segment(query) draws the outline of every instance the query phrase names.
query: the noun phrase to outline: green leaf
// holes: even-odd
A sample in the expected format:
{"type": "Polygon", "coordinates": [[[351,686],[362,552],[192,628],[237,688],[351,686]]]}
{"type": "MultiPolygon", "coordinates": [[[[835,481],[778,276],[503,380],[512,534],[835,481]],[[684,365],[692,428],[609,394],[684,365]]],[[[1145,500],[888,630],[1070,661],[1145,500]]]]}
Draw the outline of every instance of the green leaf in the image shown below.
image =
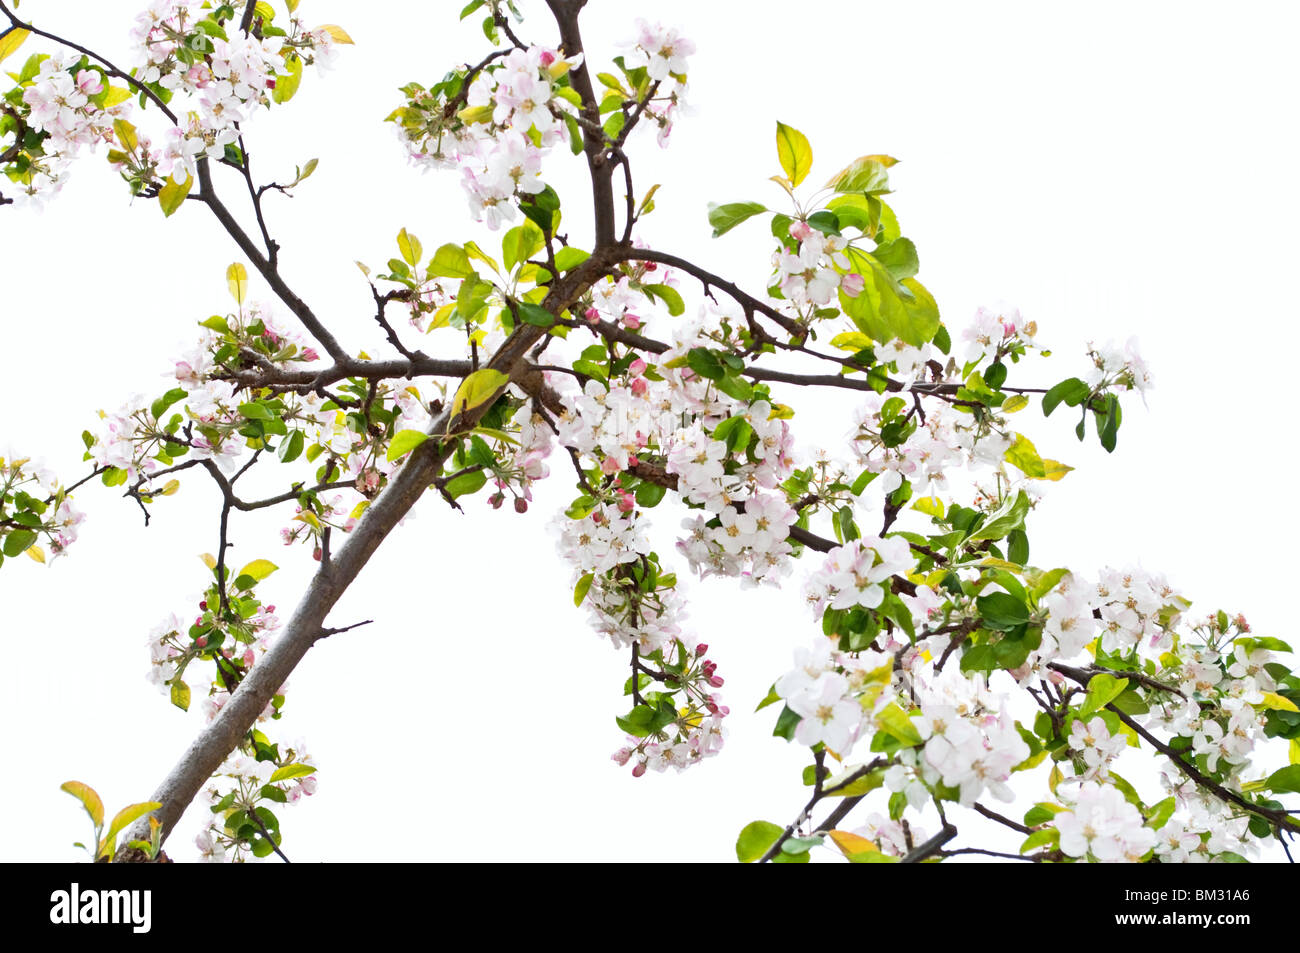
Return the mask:
{"type": "Polygon", "coordinates": [[[493,397],[509,380],[508,375],[492,368],[485,368],[468,375],[456,392],[451,405],[451,416],[454,418],[479,406],[493,397]]]}
{"type": "Polygon", "coordinates": [[[1300,793],[1300,764],[1294,764],[1277,771],[1270,775],[1266,781],[1266,787],[1276,793],[1300,793]]]}
{"type": "Polygon", "coordinates": [[[1127,678],[1117,678],[1106,673],[1100,673],[1090,678],[1087,687],[1087,696],[1078,713],[1082,717],[1086,716],[1103,708],[1119,696],[1128,688],[1129,682],[1127,678]]]}
{"type": "Polygon", "coordinates": [[[187,712],[191,702],[191,691],[188,685],[182,680],[178,679],[172,682],[170,689],[170,700],[173,705],[187,712]]]}
{"type": "Polygon", "coordinates": [[[736,845],[736,856],[741,863],[751,863],[760,859],[784,832],[784,828],[770,822],[762,821],[754,821],[744,827],[740,833],[736,845]]]}
{"type": "Polygon", "coordinates": [[[422,256],[422,245],[416,237],[409,234],[406,228],[402,228],[397,237],[397,243],[403,260],[412,266],[417,265],[422,256]]]}
{"type": "Polygon", "coordinates": [[[427,268],[427,276],[432,277],[444,277],[460,279],[467,278],[475,274],[469,256],[464,248],[458,245],[449,243],[442,246],[437,249],[427,268]]]}
{"type": "Polygon", "coordinates": [[[713,227],[712,237],[717,238],[729,231],[737,225],[757,214],[767,211],[766,207],[758,203],[748,202],[721,204],[709,203],[708,221],[713,227]]]}
{"type": "Polygon", "coordinates": [[[581,606],[594,581],[594,573],[589,572],[582,576],[575,587],[574,596],[574,607],[581,606]]]}
{"type": "Polygon", "coordinates": [[[462,474],[448,481],[444,488],[449,496],[453,499],[466,495],[471,495],[483,487],[487,481],[487,475],[485,471],[480,470],[462,474]]]}
{"type": "Polygon", "coordinates": [[[396,460],[422,444],[429,439],[429,434],[421,431],[407,429],[399,431],[393,438],[389,446],[386,457],[389,462],[396,460]]]}
{"type": "Polygon", "coordinates": [[[191,190],[194,180],[193,176],[187,174],[185,181],[178,185],[169,176],[166,180],[158,195],[159,203],[166,218],[170,217],[183,203],[191,190]]]}
{"type": "Polygon", "coordinates": [[[1031,503],[1026,493],[1022,489],[1014,498],[1008,497],[989,517],[983,526],[968,538],[972,542],[1002,539],[1014,529],[1021,528],[1031,503]]]}
{"type": "Polygon", "coordinates": [[[516,265],[527,260],[544,246],[545,238],[540,228],[530,220],[509,230],[503,238],[502,247],[504,264],[507,271],[513,271],[516,265]]]}
{"type": "Polygon", "coordinates": [[[1027,622],[1029,618],[1029,610],[1022,601],[1007,593],[996,592],[989,595],[977,597],[977,607],[984,627],[995,630],[1008,631],[1027,622]]]}
{"type": "Polygon", "coordinates": [[[1148,818],[1147,826],[1154,830],[1162,828],[1172,815],[1176,807],[1175,798],[1170,796],[1152,806],[1148,818]]]}
{"type": "Polygon", "coordinates": [[[644,285],[642,290],[651,296],[661,299],[667,307],[671,316],[678,316],[684,313],[685,307],[682,297],[676,289],[666,284],[644,285]]]}
{"type": "Polygon", "coordinates": [[[555,325],[557,319],[551,312],[539,305],[521,301],[518,306],[518,312],[521,319],[527,324],[543,328],[549,328],[555,325]]]}
{"type": "Polygon", "coordinates": [[[241,416],[248,420],[254,420],[267,421],[275,419],[275,415],[270,408],[259,402],[249,402],[238,405],[238,411],[241,416]]]}
{"type": "Polygon", "coordinates": [[[1045,416],[1050,416],[1059,404],[1063,402],[1072,407],[1079,405],[1091,395],[1091,388],[1083,381],[1077,378],[1071,378],[1062,381],[1050,388],[1043,397],[1042,402],[1043,411],[1045,416]]]}
{"type": "Polygon", "coordinates": [[[563,272],[570,270],[590,258],[590,253],[575,247],[570,246],[560,249],[555,255],[555,265],[558,271],[563,272]]]}
{"type": "Polygon", "coordinates": [[[37,540],[39,534],[30,530],[12,530],[4,539],[2,552],[6,556],[13,557],[21,554],[31,547],[37,540]]]}
{"type": "Polygon", "coordinates": [[[305,438],[303,432],[299,430],[294,430],[289,435],[287,439],[281,440],[276,452],[280,461],[284,463],[292,462],[300,456],[304,446],[305,438]]]}
{"type": "Polygon", "coordinates": [[[157,399],[151,404],[150,411],[155,420],[159,420],[166,410],[187,396],[187,392],[182,388],[173,388],[161,397],[157,399]]]}
{"type": "Polygon", "coordinates": [[[806,178],[813,161],[812,149],[808,140],[801,132],[778,121],[776,133],[777,152],[781,167],[792,186],[796,187],[806,178]]]}
{"type": "Polygon", "coordinates": [[[882,264],[891,275],[900,281],[915,276],[919,270],[919,258],[914,244],[907,238],[898,238],[891,242],[879,244],[872,253],[873,257],[882,264]]]}

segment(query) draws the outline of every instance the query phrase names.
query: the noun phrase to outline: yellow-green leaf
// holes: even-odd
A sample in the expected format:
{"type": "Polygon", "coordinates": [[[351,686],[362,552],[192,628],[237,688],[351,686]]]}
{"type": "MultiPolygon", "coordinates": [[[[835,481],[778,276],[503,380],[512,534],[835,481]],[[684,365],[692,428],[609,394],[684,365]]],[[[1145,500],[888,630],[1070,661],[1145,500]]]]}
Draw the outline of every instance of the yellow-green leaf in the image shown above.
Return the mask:
{"type": "Polygon", "coordinates": [[[178,680],[172,683],[170,690],[170,699],[173,705],[187,712],[191,702],[191,691],[186,682],[178,680]]]}
{"type": "Polygon", "coordinates": [[[1030,400],[1023,394],[1016,394],[1006,399],[999,409],[1003,413],[1008,414],[1018,412],[1028,406],[1030,400]]]}
{"type": "Polygon", "coordinates": [[[111,854],[118,833],[127,826],[147,814],[162,807],[161,802],[144,802],[125,807],[114,817],[108,831],[100,845],[99,855],[111,854]]]}
{"type": "Polygon", "coordinates": [[[297,55],[290,53],[285,58],[286,74],[277,74],[275,81],[275,87],[272,91],[273,102],[282,103],[289,101],[296,93],[300,85],[303,72],[303,62],[297,55]]]}
{"type": "Polygon", "coordinates": [[[132,94],[130,90],[124,87],[110,86],[101,108],[110,109],[132,98],[132,94]]]}
{"type": "Polygon", "coordinates": [[[123,119],[114,119],[113,127],[119,143],[127,152],[133,152],[138,146],[138,140],[135,125],[123,119]]]}
{"type": "Polygon", "coordinates": [[[845,857],[852,861],[856,855],[871,852],[879,852],[879,847],[873,842],[863,837],[849,832],[837,830],[831,830],[827,834],[838,849],[843,853],[845,857]]]}
{"type": "Polygon", "coordinates": [[[342,27],[332,24],[326,24],[319,28],[329,34],[335,43],[347,45],[354,45],[354,41],[342,27]]]}
{"type": "Polygon", "coordinates": [[[191,189],[194,181],[193,176],[187,174],[185,181],[178,185],[172,178],[168,177],[159,192],[158,198],[165,217],[169,217],[183,204],[191,189]]]}
{"type": "Polygon", "coordinates": [[[30,31],[23,29],[12,29],[0,38],[0,61],[2,61],[18,49],[30,35],[30,31]]]}
{"type": "Polygon", "coordinates": [[[1300,739],[1292,738],[1289,744],[1289,760],[1291,764],[1300,764],[1300,739]]]}
{"type": "Polygon", "coordinates": [[[799,131],[778,121],[776,134],[778,154],[781,166],[792,186],[797,187],[809,173],[813,159],[811,147],[807,138],[799,131]]]}
{"type": "Polygon", "coordinates": [[[208,553],[205,553],[200,555],[201,560],[209,570],[215,570],[217,563],[215,557],[208,553]]]}
{"type": "Polygon", "coordinates": [[[279,568],[278,566],[265,559],[257,559],[245,565],[234,578],[245,575],[249,576],[259,582],[265,579],[279,568]]]}
{"type": "Polygon", "coordinates": [[[917,499],[912,505],[912,508],[934,518],[943,519],[945,508],[943,501],[936,496],[930,496],[917,499]]]}
{"type": "Polygon", "coordinates": [[[271,5],[263,0],[258,0],[255,4],[255,15],[262,18],[265,23],[270,23],[273,19],[275,15],[275,10],[271,5]]]}
{"type": "Polygon", "coordinates": [[[1034,832],[1028,836],[1019,849],[1019,853],[1024,854],[1035,848],[1050,845],[1055,846],[1059,841],[1060,831],[1054,828],[1048,828],[1034,832]]]}
{"type": "Polygon", "coordinates": [[[1286,697],[1274,692],[1262,692],[1263,697],[1262,701],[1253,705],[1258,709],[1266,709],[1290,711],[1295,712],[1300,711],[1296,704],[1286,697]]]}
{"type": "Polygon", "coordinates": [[[865,334],[857,331],[853,332],[844,332],[836,335],[830,342],[831,346],[844,350],[859,351],[873,347],[875,342],[865,334]]]}
{"type": "Polygon", "coordinates": [[[1032,442],[1022,434],[1017,433],[1013,444],[1005,453],[1005,460],[1019,469],[1027,476],[1033,478],[1044,478],[1046,474],[1044,463],[1032,442]]]}
{"type": "Polygon", "coordinates": [[[104,812],[102,801],[95,790],[88,785],[78,781],[70,781],[62,784],[60,789],[76,797],[83,805],[91,819],[94,826],[98,828],[102,825],[104,812]]]}
{"type": "Polygon", "coordinates": [[[910,747],[920,744],[923,740],[912,719],[895,703],[891,703],[882,710],[876,717],[881,729],[896,739],[906,747],[910,747]]]}
{"type": "Polygon", "coordinates": [[[246,298],[248,286],[248,275],[245,266],[240,263],[233,263],[226,269],[226,277],[229,291],[238,304],[242,305],[246,298]]]}
{"type": "Polygon", "coordinates": [[[477,407],[491,398],[509,380],[507,375],[495,369],[485,368],[468,375],[455,394],[451,407],[452,418],[477,407]]]}
{"type": "Polygon", "coordinates": [[[422,246],[418,239],[408,233],[406,229],[402,228],[397,237],[397,241],[401,255],[408,264],[415,266],[422,256],[422,246]]]}
{"type": "Polygon", "coordinates": [[[457,114],[459,119],[467,125],[471,125],[479,123],[485,123],[490,121],[495,111],[493,105],[484,105],[480,106],[467,107],[463,109],[457,114]]]}
{"type": "Polygon", "coordinates": [[[33,545],[24,551],[28,557],[37,562],[43,564],[45,563],[45,555],[43,549],[38,545],[33,545]]]}
{"type": "Polygon", "coordinates": [[[1066,474],[1074,469],[1072,466],[1066,465],[1055,460],[1044,458],[1042,461],[1044,469],[1044,474],[1043,478],[1052,481],[1058,481],[1063,478],[1066,474]]]}
{"type": "Polygon", "coordinates": [[[317,767],[303,763],[291,763],[278,768],[271,776],[270,783],[307,776],[316,772],[317,767]]]}
{"type": "Polygon", "coordinates": [[[390,463],[400,458],[425,442],[429,439],[429,434],[421,431],[408,429],[397,432],[391,441],[387,453],[387,459],[390,463]]]}
{"type": "Polygon", "coordinates": [[[428,266],[427,273],[430,277],[445,277],[459,279],[467,278],[475,274],[474,270],[470,263],[470,258],[465,249],[460,246],[448,243],[438,248],[428,266]]]}

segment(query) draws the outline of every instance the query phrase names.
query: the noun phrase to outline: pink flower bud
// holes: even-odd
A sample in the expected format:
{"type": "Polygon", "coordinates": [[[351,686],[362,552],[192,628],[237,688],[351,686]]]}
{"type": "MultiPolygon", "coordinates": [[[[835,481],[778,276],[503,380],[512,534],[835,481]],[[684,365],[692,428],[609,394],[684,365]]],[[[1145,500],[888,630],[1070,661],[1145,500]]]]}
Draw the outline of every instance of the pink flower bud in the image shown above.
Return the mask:
{"type": "Polygon", "coordinates": [[[855,272],[844,275],[841,281],[841,287],[848,297],[856,297],[863,291],[865,284],[865,280],[861,274],[855,272]]]}
{"type": "Polygon", "coordinates": [[[499,492],[489,497],[488,501],[494,509],[499,509],[504,502],[504,494],[499,492]]]}
{"type": "Polygon", "coordinates": [[[206,636],[200,636],[195,639],[195,645],[201,648],[205,647],[208,641],[206,636]]]}
{"type": "Polygon", "coordinates": [[[631,493],[625,491],[620,497],[617,506],[620,511],[626,513],[631,512],[635,506],[635,498],[631,493]]]}
{"type": "Polygon", "coordinates": [[[318,546],[313,549],[313,559],[318,562],[322,560],[323,552],[322,548],[318,546]]]}
{"type": "Polygon", "coordinates": [[[584,313],[585,320],[594,325],[600,322],[600,315],[598,311],[595,307],[589,307],[584,313]]]}
{"type": "Polygon", "coordinates": [[[644,395],[648,389],[647,381],[644,378],[638,377],[632,382],[631,390],[634,395],[639,397],[644,395]]]}
{"type": "Polygon", "coordinates": [[[796,221],[791,224],[789,228],[789,234],[797,240],[801,242],[810,237],[813,231],[812,227],[806,222],[802,221],[796,221]]]}
{"type": "Polygon", "coordinates": [[[544,49],[540,54],[539,59],[542,66],[547,67],[551,66],[555,62],[556,58],[554,53],[544,49]]]}
{"type": "Polygon", "coordinates": [[[629,366],[629,373],[634,377],[640,378],[647,369],[647,363],[642,359],[637,357],[629,366]]]}
{"type": "Polygon", "coordinates": [[[721,677],[715,675],[709,677],[708,680],[709,684],[714,687],[721,687],[726,681],[721,677]]]}
{"type": "Polygon", "coordinates": [[[707,643],[701,643],[695,648],[695,653],[697,657],[704,656],[707,652],[709,647],[707,643]]]}
{"type": "Polygon", "coordinates": [[[205,600],[204,601],[200,601],[199,606],[200,609],[206,611],[208,606],[205,600]]]}
{"type": "Polygon", "coordinates": [[[305,347],[301,352],[301,359],[305,362],[313,362],[319,360],[319,354],[312,347],[305,347]]]}
{"type": "Polygon", "coordinates": [[[635,330],[639,328],[642,320],[634,314],[628,313],[623,316],[622,321],[624,327],[630,330],[635,330]]]}
{"type": "Polygon", "coordinates": [[[528,508],[528,502],[522,498],[516,498],[514,502],[514,508],[517,514],[523,514],[527,512],[528,508]]]}
{"type": "Polygon", "coordinates": [[[620,472],[621,468],[615,458],[609,457],[605,457],[601,463],[601,472],[607,475],[611,475],[620,472]]]}
{"type": "Polygon", "coordinates": [[[646,768],[646,762],[641,762],[633,767],[632,772],[633,777],[640,777],[645,774],[646,768]]]}

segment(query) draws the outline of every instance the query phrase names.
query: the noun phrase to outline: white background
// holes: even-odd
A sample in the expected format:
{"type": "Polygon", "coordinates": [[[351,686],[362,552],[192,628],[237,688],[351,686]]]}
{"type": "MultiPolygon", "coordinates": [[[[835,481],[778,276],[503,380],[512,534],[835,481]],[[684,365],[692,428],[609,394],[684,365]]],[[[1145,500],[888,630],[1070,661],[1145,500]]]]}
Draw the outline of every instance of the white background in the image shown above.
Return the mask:
{"type": "MultiPolygon", "coordinates": [[[[1030,522],[1033,562],[1081,569],[1134,563],[1163,572],[1202,609],[1244,610],[1258,633],[1291,638],[1294,543],[1292,381],[1297,335],[1291,271],[1300,249],[1296,234],[1294,5],[1171,3],[692,3],[664,0],[645,6],[594,0],[584,18],[589,60],[603,70],[643,9],[692,36],[691,103],[664,153],[647,133],[633,144],[637,191],[663,183],[642,237],[760,290],[771,253],[762,219],[710,241],[705,203],[755,199],[779,207],[773,129],[778,118],[808,134],[816,155],[812,185],[864,152],[896,155],[893,203],[955,339],[978,305],[1008,302],[1036,321],[1056,360],[1032,359],[1020,382],[1045,385],[1082,370],[1085,341],[1138,337],[1157,381],[1148,406],[1129,398],[1116,454],[1074,442],[1070,421],[1023,412],[1041,452],[1078,467],[1051,491],[1030,522]]],[[[743,592],[730,580],[692,585],[692,622],[726,677],[732,730],[724,755],[683,775],[634,778],[611,764],[626,661],[587,630],[544,525],[573,493],[561,460],[526,518],[472,501],[463,517],[430,498],[377,556],[331,617],[335,626],[372,618],[374,624],[319,644],[293,676],[281,738],[305,737],[322,770],[320,794],[280,814],[293,860],[481,859],[729,860],[739,827],[759,817],[785,824],[803,803],[803,750],[769,737],[774,710],[748,714],[814,630],[798,592],[802,566],[784,591],[743,592]]],[[[0,714],[6,755],[0,790],[4,860],[72,860],[89,824],[58,784],[73,777],[97,787],[110,810],[147,797],[200,726],[146,684],[146,633],[171,610],[187,616],[207,575],[196,556],[216,548],[215,492],[191,475],[145,530],[136,506],[93,484],[76,494],[89,517],[70,555],[49,568],[8,560],[0,573],[0,714]]],[[[79,432],[134,393],[162,394],[171,358],[194,339],[194,322],[228,309],[223,270],[239,253],[205,209],[192,203],[166,222],[154,203],[132,202],[100,157],[86,157],[46,212],[0,209],[0,446],[43,457],[71,482],[81,472],[79,432]]],[[[321,165],[293,200],[268,199],[286,278],[351,348],[387,355],[355,258],[382,266],[404,225],[431,247],[484,235],[470,221],[455,177],[411,170],[385,117],[406,81],[436,82],[453,63],[479,60],[487,50],[475,20],[456,25],[459,2],[366,4],[304,0],[299,12],[309,23],[341,23],[356,40],[323,81],[310,70],[296,99],[247,126],[254,173],[282,179],[311,156],[321,165]]],[[[21,13],[124,64],[134,2],[27,0],[21,13]]],[[[268,556],[284,567],[262,587],[286,616],[312,567],[306,551],[282,549],[275,517],[237,522],[235,559],[268,556]]],[[[548,167],[576,242],[589,230],[578,164],[560,153],[548,167]]],[[[844,433],[853,409],[849,400],[815,406],[824,433],[844,433]]],[[[543,4],[525,0],[525,38],[555,42],[543,4]]],[[[168,847],[177,859],[192,859],[199,811],[190,812],[168,847]]],[[[228,204],[239,205],[238,181],[223,178],[228,204]]],[[[960,829],[973,832],[969,812],[954,810],[960,829]]]]}

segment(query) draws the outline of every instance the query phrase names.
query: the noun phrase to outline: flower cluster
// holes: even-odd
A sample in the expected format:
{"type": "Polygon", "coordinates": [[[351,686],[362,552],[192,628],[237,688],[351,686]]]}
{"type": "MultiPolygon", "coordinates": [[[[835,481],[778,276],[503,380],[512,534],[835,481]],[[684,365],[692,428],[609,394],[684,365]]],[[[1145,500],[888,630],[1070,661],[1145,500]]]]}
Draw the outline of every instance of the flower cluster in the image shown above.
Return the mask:
{"type": "Polygon", "coordinates": [[[62,555],[77,538],[79,525],[85,517],[74,506],[71,498],[50,470],[28,458],[16,457],[11,453],[0,457],[0,561],[24,553],[37,562],[46,562],[45,550],[40,544],[42,537],[49,548],[51,561],[62,555]]]}
{"type": "Polygon", "coordinates": [[[773,260],[781,293],[800,311],[810,305],[823,306],[829,304],[843,281],[847,294],[854,296],[863,290],[863,278],[855,273],[848,274],[850,263],[845,251],[848,242],[840,236],[823,234],[802,220],[790,224],[789,233],[797,244],[796,251],[790,251],[783,245],[774,255],[773,260]]]}
{"type": "Polygon", "coordinates": [[[317,792],[316,762],[300,741],[281,755],[278,746],[255,740],[231,753],[201,793],[215,819],[195,838],[201,860],[208,862],[245,862],[250,856],[259,858],[271,855],[280,844],[279,822],[270,805],[277,804],[293,805],[317,792]]]}
{"type": "Polygon", "coordinates": [[[114,141],[114,120],[122,119],[131,112],[128,92],[110,85],[103,69],[90,63],[87,57],[72,59],[60,55],[32,57],[19,77],[19,84],[4,98],[8,103],[0,133],[14,132],[14,147],[2,151],[18,159],[6,172],[19,185],[19,199],[35,203],[59,191],[66,180],[69,168],[84,146],[93,149],[100,143],[114,141]],[[23,134],[24,127],[32,132],[36,140],[23,134]]]}
{"type": "Polygon", "coordinates": [[[1136,862],[1156,846],[1156,832],[1145,826],[1141,813],[1114,787],[1089,781],[1081,785],[1071,810],[1061,813],[1055,821],[1060,834],[1060,847],[1065,854],[1077,858],[1089,857],[1102,862],[1136,862]]]}

